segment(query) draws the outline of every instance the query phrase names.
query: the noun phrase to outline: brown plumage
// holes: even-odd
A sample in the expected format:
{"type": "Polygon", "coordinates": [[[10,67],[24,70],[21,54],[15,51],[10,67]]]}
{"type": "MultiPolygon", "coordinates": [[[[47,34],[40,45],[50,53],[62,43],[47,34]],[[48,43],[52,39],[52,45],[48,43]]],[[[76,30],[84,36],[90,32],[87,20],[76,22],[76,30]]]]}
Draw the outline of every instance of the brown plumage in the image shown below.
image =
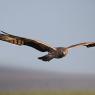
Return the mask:
{"type": "Polygon", "coordinates": [[[49,61],[54,58],[61,58],[67,55],[68,53],[68,51],[69,49],[74,47],[85,46],[89,48],[90,47],[94,47],[95,46],[95,42],[85,42],[73,45],[66,47],[53,47],[43,42],[37,40],[29,39],[22,37],[12,35],[2,31],[1,30],[2,34],[0,34],[0,40],[8,42],[14,44],[21,46],[24,45],[32,47],[42,52],[48,52],[48,54],[44,56],[37,58],[44,61],[49,61]]]}

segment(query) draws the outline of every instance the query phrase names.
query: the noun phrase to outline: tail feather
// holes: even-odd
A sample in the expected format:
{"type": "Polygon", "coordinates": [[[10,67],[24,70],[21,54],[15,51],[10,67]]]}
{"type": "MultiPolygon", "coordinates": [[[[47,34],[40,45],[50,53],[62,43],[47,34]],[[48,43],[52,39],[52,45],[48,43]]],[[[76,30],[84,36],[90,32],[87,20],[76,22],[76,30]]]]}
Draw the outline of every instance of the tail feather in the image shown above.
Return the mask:
{"type": "Polygon", "coordinates": [[[43,61],[51,61],[49,60],[53,59],[53,57],[49,55],[44,55],[46,56],[39,57],[37,58],[43,61]]]}

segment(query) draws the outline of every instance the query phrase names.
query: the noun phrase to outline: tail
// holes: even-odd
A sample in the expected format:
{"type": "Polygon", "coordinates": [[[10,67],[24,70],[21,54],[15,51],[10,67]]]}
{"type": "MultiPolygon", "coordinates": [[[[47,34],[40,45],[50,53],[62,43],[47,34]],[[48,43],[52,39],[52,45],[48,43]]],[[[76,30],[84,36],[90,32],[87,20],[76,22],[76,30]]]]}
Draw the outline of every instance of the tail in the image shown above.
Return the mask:
{"type": "Polygon", "coordinates": [[[43,61],[49,61],[53,59],[53,56],[51,55],[44,55],[46,56],[39,57],[37,58],[43,61]]]}

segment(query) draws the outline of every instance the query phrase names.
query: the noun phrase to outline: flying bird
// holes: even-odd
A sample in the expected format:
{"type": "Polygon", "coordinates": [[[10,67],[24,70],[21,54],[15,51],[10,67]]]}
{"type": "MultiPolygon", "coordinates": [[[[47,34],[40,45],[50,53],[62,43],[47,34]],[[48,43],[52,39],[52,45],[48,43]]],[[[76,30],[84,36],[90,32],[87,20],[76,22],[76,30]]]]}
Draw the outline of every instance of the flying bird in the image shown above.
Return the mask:
{"type": "Polygon", "coordinates": [[[25,38],[23,37],[15,36],[11,34],[9,34],[3,31],[1,31],[0,36],[0,40],[8,42],[19,46],[25,45],[28,46],[35,48],[37,50],[38,50],[42,52],[47,52],[49,53],[41,57],[39,57],[37,58],[43,61],[49,61],[53,59],[53,58],[57,58],[58,59],[64,57],[68,54],[68,50],[72,48],[77,47],[84,46],[88,48],[93,47],[95,46],[95,42],[83,42],[78,44],[67,46],[69,47],[53,47],[41,41],[36,40],[32,39],[25,38]]]}

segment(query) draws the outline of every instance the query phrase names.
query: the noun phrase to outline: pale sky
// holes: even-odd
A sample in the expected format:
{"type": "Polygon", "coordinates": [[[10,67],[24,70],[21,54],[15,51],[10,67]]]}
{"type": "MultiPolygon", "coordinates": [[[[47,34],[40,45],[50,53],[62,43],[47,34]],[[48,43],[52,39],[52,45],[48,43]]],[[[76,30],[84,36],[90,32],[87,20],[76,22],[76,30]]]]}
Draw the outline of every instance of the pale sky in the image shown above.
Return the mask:
{"type": "MultiPolygon", "coordinates": [[[[95,41],[95,0],[0,0],[0,29],[8,33],[28,38],[41,40],[46,42],[54,46],[64,46],[68,46],[73,44],[76,43],[87,41],[95,41]]],[[[47,53],[42,53],[30,47],[24,46],[21,47],[14,45],[1,41],[0,42],[0,66],[6,66],[11,67],[35,69],[53,71],[60,72],[89,73],[95,73],[95,48],[90,48],[88,49],[84,47],[72,49],[68,55],[64,58],[60,59],[53,59],[52,61],[48,62],[44,62],[40,60],[37,59],[37,57],[42,56],[47,53]]]]}

